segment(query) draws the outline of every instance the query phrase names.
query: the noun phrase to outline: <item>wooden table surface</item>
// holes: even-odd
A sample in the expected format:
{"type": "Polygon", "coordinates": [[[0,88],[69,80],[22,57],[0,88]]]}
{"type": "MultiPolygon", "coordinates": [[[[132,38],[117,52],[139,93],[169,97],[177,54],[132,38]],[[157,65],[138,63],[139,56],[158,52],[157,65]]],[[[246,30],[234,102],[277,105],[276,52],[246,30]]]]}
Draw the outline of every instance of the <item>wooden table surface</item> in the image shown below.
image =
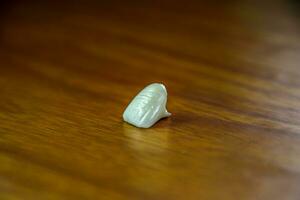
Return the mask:
{"type": "Polygon", "coordinates": [[[246,199],[277,200],[300,199],[300,4],[296,1],[214,1],[210,3],[197,1],[115,1],[75,1],[9,1],[1,3],[0,20],[0,199],[129,199],[161,199],[242,200],[246,199]],[[139,129],[123,122],[122,114],[128,103],[143,87],[154,82],[161,82],[165,84],[169,93],[168,110],[173,114],[170,118],[162,120],[150,129],[139,129]]]}

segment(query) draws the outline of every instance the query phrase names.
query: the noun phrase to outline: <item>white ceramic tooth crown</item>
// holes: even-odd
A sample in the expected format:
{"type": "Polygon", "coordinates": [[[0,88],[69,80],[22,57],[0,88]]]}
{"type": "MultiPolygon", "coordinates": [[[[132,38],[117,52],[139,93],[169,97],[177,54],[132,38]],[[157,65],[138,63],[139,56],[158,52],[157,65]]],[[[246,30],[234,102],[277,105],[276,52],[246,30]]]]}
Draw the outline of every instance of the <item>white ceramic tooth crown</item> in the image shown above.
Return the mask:
{"type": "Polygon", "coordinates": [[[171,115],[166,109],[167,96],[167,92],[165,87],[163,84],[153,83],[144,88],[131,102],[126,109],[123,114],[123,120],[135,126],[143,128],[148,128],[155,124],[159,120],[162,118],[167,117],[171,115]]]}

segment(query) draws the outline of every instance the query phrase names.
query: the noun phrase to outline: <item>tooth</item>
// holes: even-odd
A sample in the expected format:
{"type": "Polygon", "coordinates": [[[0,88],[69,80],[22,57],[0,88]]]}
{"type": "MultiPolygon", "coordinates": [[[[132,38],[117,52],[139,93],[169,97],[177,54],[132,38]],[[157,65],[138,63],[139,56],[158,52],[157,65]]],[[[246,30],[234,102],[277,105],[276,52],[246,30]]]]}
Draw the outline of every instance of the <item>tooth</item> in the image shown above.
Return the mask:
{"type": "Polygon", "coordinates": [[[137,127],[144,128],[148,128],[155,124],[159,120],[162,118],[167,117],[171,115],[166,109],[167,96],[167,92],[164,84],[154,83],[149,85],[137,94],[127,107],[123,114],[123,120],[137,127]]]}

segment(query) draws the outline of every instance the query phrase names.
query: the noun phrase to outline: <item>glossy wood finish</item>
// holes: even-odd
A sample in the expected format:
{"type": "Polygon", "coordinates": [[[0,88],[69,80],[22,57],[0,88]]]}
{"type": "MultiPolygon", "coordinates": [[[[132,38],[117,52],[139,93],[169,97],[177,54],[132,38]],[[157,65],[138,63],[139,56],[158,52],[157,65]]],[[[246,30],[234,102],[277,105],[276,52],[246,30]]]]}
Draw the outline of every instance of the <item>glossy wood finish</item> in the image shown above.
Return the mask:
{"type": "Polygon", "coordinates": [[[11,1],[1,5],[0,32],[0,199],[202,199],[250,199],[275,200],[300,199],[300,45],[299,4],[295,1],[230,1],[207,3],[196,1],[133,1],[81,2],[11,1]],[[146,85],[153,82],[161,82],[166,85],[169,93],[168,110],[174,114],[170,118],[162,120],[150,129],[139,129],[122,122],[121,114],[133,96],[146,85]]]}

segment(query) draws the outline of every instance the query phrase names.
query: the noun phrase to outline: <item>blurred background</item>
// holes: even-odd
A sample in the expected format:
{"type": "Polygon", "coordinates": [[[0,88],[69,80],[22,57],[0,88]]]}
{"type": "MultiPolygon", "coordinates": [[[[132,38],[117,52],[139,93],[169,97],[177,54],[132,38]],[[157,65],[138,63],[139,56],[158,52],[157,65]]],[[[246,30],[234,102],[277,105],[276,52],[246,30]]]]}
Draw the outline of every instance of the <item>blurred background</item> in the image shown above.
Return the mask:
{"type": "Polygon", "coordinates": [[[156,0],[66,1],[29,1],[13,0],[0,2],[0,199],[263,199],[299,199],[300,169],[300,30],[300,2],[296,0],[249,1],[245,0],[203,1],[156,0]],[[168,109],[172,114],[170,118],[162,120],[150,129],[138,129],[122,122],[122,113],[132,98],[144,87],[153,82],[165,83],[169,94],[168,109]]]}

